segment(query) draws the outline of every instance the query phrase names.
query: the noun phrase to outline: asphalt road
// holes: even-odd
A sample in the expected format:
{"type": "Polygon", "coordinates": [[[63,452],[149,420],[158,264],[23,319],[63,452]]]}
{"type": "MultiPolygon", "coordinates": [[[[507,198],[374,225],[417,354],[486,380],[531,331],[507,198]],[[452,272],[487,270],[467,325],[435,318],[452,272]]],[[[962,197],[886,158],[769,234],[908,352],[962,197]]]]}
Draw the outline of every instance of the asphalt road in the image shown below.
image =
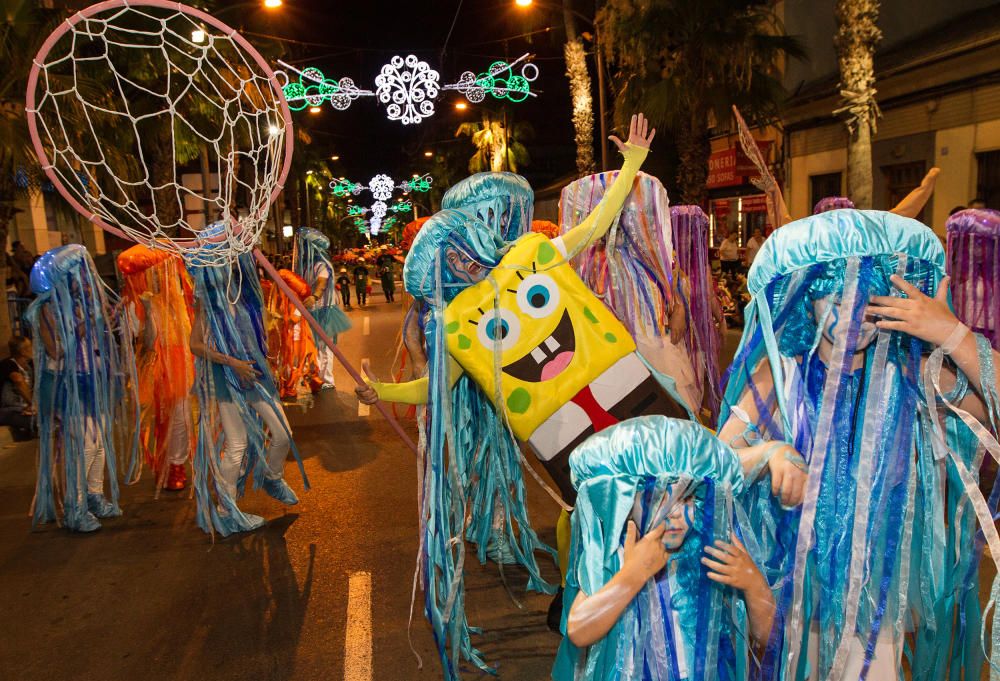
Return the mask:
{"type": "MultiPolygon", "coordinates": [[[[0,679],[69,680],[237,679],[354,681],[441,678],[440,663],[418,599],[409,636],[424,665],[421,671],[407,639],[410,599],[417,544],[415,459],[375,410],[361,416],[348,374],[338,369],[336,391],[323,392],[311,409],[289,408],[289,416],[313,489],[306,494],[293,462],[286,467],[287,478],[302,500],[289,510],[260,492],[249,492],[241,507],[268,519],[265,529],[213,542],[194,525],[194,501],[185,493],[165,493],[155,500],[149,476],[123,491],[124,517],[106,522],[94,535],[73,535],[52,525],[31,531],[28,511],[33,491],[35,442],[0,449],[0,679]]],[[[476,641],[489,660],[499,666],[500,679],[546,680],[560,639],[544,625],[548,597],[523,592],[526,577],[507,567],[506,573],[520,607],[505,593],[494,565],[481,566],[470,553],[466,567],[469,622],[484,629],[476,641]]],[[[386,304],[376,292],[377,303],[349,313],[355,327],[341,338],[341,348],[356,367],[365,356],[384,377],[393,360],[403,307],[386,304]]],[[[553,544],[558,509],[529,478],[529,512],[543,540],[553,544]]],[[[549,560],[541,560],[547,577],[555,580],[558,570],[549,560]]]]}

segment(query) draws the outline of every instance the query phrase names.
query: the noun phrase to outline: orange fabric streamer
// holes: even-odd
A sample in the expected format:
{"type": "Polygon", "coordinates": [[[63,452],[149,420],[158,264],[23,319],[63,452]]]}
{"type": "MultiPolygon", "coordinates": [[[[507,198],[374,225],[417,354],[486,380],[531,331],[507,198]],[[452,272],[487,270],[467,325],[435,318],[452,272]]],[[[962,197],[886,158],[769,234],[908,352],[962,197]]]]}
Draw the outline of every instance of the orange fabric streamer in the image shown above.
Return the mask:
{"type": "Polygon", "coordinates": [[[190,349],[192,290],[191,281],[180,258],[168,252],[135,245],[118,255],[118,266],[125,279],[123,301],[139,323],[135,331],[138,390],[140,405],[140,442],[145,460],[155,475],[158,489],[163,484],[167,471],[171,426],[176,411],[186,422],[188,456],[196,445],[196,432],[193,426],[192,401],[187,400],[194,382],[194,365],[190,349]],[[146,331],[150,318],[156,333],[152,345],[147,344],[146,331]]]}
{"type": "MultiPolygon", "coordinates": [[[[269,355],[281,398],[286,399],[301,399],[320,389],[321,382],[319,378],[317,350],[313,336],[298,310],[277,286],[271,286],[265,291],[267,310],[270,318],[267,323],[269,355]]],[[[302,277],[287,269],[278,270],[280,277],[298,297],[303,300],[311,295],[311,288],[302,277]]]]}

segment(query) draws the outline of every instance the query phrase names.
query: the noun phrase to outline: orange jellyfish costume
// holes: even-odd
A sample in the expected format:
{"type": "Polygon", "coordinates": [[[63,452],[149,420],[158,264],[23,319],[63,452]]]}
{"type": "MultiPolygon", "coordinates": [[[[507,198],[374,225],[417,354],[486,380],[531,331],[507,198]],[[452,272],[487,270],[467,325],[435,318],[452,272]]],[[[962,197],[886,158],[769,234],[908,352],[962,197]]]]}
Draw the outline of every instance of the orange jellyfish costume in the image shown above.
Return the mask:
{"type": "MultiPolygon", "coordinates": [[[[166,251],[152,249],[140,244],[123,251],[118,258],[118,266],[125,279],[123,301],[135,323],[136,361],[140,409],[140,442],[145,461],[154,474],[158,489],[181,490],[187,483],[186,465],[196,444],[190,395],[194,380],[193,358],[190,351],[191,319],[191,281],[180,258],[166,251]]],[[[136,466],[133,482],[138,479],[142,467],[136,466]]]]}
{"type": "MultiPolygon", "coordinates": [[[[319,378],[317,349],[313,336],[298,310],[284,293],[276,286],[269,286],[266,291],[267,309],[271,318],[268,324],[268,341],[269,355],[277,382],[280,395],[283,399],[305,399],[319,388],[321,382],[319,378]]],[[[302,277],[287,269],[281,269],[278,274],[301,300],[311,296],[311,288],[302,277]]]]}

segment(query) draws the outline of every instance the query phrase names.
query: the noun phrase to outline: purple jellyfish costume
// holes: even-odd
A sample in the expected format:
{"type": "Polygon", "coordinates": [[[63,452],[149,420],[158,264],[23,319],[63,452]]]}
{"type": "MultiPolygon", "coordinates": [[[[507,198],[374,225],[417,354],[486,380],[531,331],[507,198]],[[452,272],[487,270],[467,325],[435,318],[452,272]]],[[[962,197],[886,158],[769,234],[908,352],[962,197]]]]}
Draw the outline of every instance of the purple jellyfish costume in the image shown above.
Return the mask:
{"type": "Polygon", "coordinates": [[[711,303],[715,293],[711,278],[708,254],[708,235],[709,219],[698,205],[680,205],[670,207],[673,243],[678,266],[688,277],[690,285],[690,299],[682,301],[687,306],[692,347],[690,349],[696,372],[703,372],[709,386],[706,403],[712,412],[713,419],[717,416],[720,402],[720,373],[719,358],[721,342],[718,329],[713,322],[711,303]],[[698,361],[699,356],[704,357],[704,363],[698,361]]]}
{"type": "Polygon", "coordinates": [[[959,319],[975,332],[984,335],[995,349],[1000,349],[1000,211],[988,209],[967,209],[958,212],[949,217],[946,224],[948,257],[947,264],[948,273],[951,277],[951,293],[954,310],[959,319]]]}
{"type": "Polygon", "coordinates": [[[854,209],[855,205],[848,197],[843,197],[829,196],[822,199],[815,204],[813,211],[813,215],[819,214],[828,211],[840,209],[854,209]]]}

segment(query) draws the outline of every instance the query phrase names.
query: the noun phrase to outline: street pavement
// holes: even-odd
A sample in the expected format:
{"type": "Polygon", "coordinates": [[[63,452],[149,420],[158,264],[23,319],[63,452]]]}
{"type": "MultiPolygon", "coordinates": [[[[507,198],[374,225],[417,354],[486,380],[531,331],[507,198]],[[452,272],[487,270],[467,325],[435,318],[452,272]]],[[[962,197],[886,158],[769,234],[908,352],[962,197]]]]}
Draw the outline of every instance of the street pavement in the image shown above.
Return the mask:
{"type": "MultiPolygon", "coordinates": [[[[304,493],[296,466],[290,459],[285,474],[302,501],[289,509],[258,491],[248,492],[240,507],[267,519],[267,526],[256,532],[213,541],[195,525],[194,501],[185,492],[154,495],[149,475],[122,491],[123,518],[104,521],[103,529],[93,535],[75,535],[51,525],[32,530],[28,513],[33,491],[37,441],[0,449],[0,679],[33,680],[309,680],[352,681],[435,680],[441,678],[440,664],[418,593],[408,640],[408,622],[417,544],[415,459],[375,409],[359,409],[348,374],[338,367],[336,391],[322,392],[311,409],[287,408],[312,489],[304,493]],[[424,661],[419,670],[409,642],[424,661]]],[[[498,665],[500,678],[527,681],[547,679],[559,638],[544,625],[549,596],[525,593],[526,574],[508,566],[504,573],[518,604],[506,594],[494,563],[481,566],[469,552],[466,563],[467,609],[470,623],[484,630],[474,640],[489,661],[498,665]]],[[[355,328],[341,336],[340,348],[357,368],[364,357],[383,378],[389,377],[404,310],[401,304],[387,304],[377,292],[368,308],[349,312],[355,328]]],[[[553,545],[558,508],[527,475],[530,516],[543,541],[553,545]]],[[[555,581],[556,565],[540,555],[544,575],[555,581]]],[[[413,419],[403,419],[404,426],[415,436],[413,419]]],[[[470,670],[464,678],[481,678],[470,670]]]]}

